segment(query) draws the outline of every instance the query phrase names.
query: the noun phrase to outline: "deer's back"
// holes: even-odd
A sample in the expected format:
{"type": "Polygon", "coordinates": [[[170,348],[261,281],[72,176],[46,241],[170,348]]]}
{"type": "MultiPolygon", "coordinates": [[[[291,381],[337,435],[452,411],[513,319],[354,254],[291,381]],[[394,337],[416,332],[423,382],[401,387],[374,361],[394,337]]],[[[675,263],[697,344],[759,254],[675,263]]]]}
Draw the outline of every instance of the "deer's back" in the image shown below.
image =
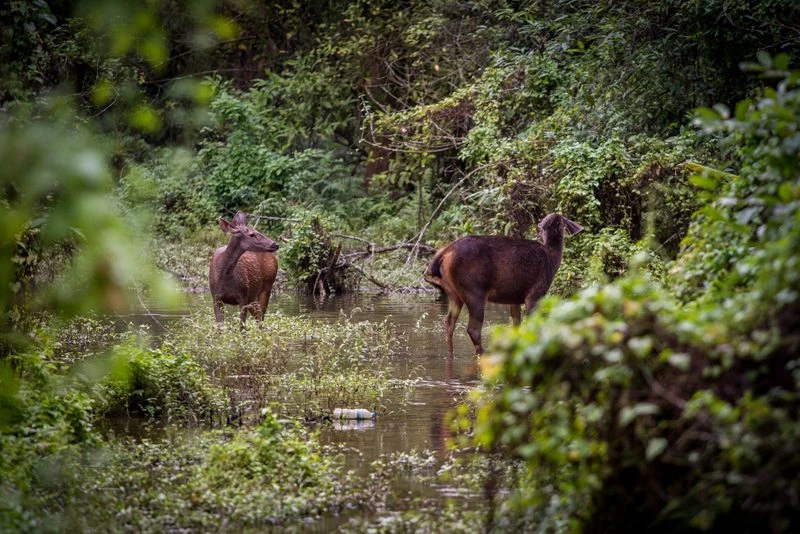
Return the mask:
{"type": "Polygon", "coordinates": [[[542,285],[549,287],[555,271],[550,253],[544,245],[537,241],[497,236],[470,236],[455,241],[442,250],[441,271],[443,282],[453,288],[464,301],[469,295],[486,296],[489,301],[508,304],[523,303],[526,295],[535,287],[542,285]]]}
{"type": "Polygon", "coordinates": [[[278,264],[274,253],[245,251],[237,262],[231,274],[226,277],[222,270],[222,255],[227,247],[223,246],[216,250],[210,265],[209,279],[211,292],[213,297],[222,301],[227,304],[249,303],[264,291],[270,291],[276,277],[278,264]]]}

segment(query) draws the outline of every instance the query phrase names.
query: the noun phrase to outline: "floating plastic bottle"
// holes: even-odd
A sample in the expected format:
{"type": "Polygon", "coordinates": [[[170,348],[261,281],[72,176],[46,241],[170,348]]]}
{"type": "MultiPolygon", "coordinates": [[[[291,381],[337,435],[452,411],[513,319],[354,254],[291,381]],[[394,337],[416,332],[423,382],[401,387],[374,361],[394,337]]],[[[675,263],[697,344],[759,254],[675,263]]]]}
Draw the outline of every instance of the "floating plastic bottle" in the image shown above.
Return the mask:
{"type": "Polygon", "coordinates": [[[352,419],[359,420],[374,419],[377,414],[366,409],[346,409],[338,408],[333,411],[332,419],[352,419]]]}

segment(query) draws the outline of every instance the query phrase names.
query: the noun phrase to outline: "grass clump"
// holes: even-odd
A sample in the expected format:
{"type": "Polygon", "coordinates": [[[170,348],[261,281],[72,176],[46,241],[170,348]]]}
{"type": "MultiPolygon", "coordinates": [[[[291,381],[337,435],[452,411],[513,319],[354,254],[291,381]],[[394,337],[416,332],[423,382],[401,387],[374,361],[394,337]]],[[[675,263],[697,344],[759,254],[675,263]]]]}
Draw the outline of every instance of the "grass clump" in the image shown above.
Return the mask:
{"type": "Polygon", "coordinates": [[[262,325],[251,324],[244,335],[236,327],[219,327],[207,313],[199,313],[181,322],[170,331],[164,344],[164,350],[189,354],[203,365],[213,379],[227,388],[232,397],[234,411],[254,413],[273,402],[280,402],[288,413],[314,419],[338,407],[360,407],[386,412],[389,392],[398,389],[410,391],[411,382],[391,379],[391,363],[399,345],[396,333],[388,322],[353,321],[343,315],[338,322],[314,321],[306,317],[291,317],[278,313],[269,313],[262,325]]]}

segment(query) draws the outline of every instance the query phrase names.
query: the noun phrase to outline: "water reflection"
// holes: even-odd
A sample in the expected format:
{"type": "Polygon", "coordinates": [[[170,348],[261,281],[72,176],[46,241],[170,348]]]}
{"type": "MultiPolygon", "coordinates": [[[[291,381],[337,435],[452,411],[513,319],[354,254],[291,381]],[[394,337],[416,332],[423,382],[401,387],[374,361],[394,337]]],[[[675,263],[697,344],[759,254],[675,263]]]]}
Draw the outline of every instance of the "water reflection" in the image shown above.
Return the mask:
{"type": "Polygon", "coordinates": [[[354,419],[350,420],[333,420],[333,430],[340,431],[361,431],[374,428],[375,426],[375,419],[354,419]]]}

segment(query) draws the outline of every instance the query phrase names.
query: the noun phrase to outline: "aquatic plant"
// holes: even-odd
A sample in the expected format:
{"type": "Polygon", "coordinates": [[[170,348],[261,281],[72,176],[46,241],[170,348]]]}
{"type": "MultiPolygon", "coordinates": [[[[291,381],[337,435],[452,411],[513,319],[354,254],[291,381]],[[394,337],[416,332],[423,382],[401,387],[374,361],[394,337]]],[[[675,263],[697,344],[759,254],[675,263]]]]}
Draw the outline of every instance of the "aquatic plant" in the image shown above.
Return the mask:
{"type": "MultiPolygon", "coordinates": [[[[373,411],[386,411],[389,390],[409,391],[413,381],[391,379],[392,360],[400,345],[393,327],[389,322],[355,321],[345,316],[334,322],[319,321],[306,317],[291,317],[278,312],[267,314],[263,325],[249,327],[244,335],[234,328],[219,327],[213,323],[210,313],[204,310],[172,326],[164,340],[164,350],[190,354],[204,367],[212,378],[230,392],[235,414],[253,413],[275,401],[280,401],[288,413],[315,418],[330,412],[333,408],[351,406],[368,408],[373,411]]],[[[406,395],[401,394],[397,401],[402,403],[406,395]]]]}
{"type": "MultiPolygon", "coordinates": [[[[0,528],[13,531],[42,531],[128,529],[144,531],[259,528],[311,519],[324,512],[333,512],[358,505],[364,498],[336,457],[328,455],[312,432],[295,423],[282,424],[270,411],[264,411],[259,427],[244,430],[170,434],[164,439],[122,439],[99,444],[96,448],[82,447],[62,448],[33,460],[31,454],[22,450],[26,468],[0,470],[0,489],[5,497],[0,504],[0,528]]],[[[5,439],[3,452],[14,452],[5,439]]]]}
{"type": "Polygon", "coordinates": [[[151,418],[159,418],[165,421],[204,422],[225,421],[228,415],[228,397],[223,389],[213,383],[201,365],[188,353],[148,348],[140,338],[132,336],[123,343],[111,348],[108,362],[101,362],[113,371],[90,386],[99,399],[95,410],[99,416],[136,415],[151,418]]]}

